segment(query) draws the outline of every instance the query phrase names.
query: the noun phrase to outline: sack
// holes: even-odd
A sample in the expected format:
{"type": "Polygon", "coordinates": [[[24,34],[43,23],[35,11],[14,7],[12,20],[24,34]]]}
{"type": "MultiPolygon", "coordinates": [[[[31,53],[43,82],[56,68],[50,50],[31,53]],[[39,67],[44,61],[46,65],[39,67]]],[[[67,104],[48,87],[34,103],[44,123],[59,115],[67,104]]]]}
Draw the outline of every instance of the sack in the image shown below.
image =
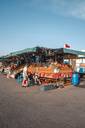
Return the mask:
{"type": "Polygon", "coordinates": [[[27,80],[23,80],[22,85],[23,86],[25,87],[28,86],[28,81],[27,80]]]}
{"type": "Polygon", "coordinates": [[[27,82],[27,80],[24,80],[24,84],[28,83],[27,82]]]}

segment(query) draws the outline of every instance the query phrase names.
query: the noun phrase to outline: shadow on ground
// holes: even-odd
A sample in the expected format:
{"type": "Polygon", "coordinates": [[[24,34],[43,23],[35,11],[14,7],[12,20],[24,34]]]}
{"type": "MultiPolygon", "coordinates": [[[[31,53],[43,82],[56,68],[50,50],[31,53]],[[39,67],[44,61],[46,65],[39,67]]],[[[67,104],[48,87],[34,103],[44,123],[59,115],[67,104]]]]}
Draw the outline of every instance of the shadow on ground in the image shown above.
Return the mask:
{"type": "Polygon", "coordinates": [[[81,80],[79,85],[77,87],[81,88],[85,88],[85,79],[84,79],[82,80],[81,80]]]}

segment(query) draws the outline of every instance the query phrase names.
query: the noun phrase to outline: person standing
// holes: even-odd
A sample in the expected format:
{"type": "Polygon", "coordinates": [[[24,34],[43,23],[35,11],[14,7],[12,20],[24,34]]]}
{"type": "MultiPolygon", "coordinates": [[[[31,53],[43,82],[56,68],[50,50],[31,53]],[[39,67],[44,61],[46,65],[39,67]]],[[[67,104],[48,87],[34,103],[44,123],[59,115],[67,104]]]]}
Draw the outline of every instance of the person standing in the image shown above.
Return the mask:
{"type": "Polygon", "coordinates": [[[7,77],[9,80],[11,73],[11,65],[9,65],[8,70],[7,77]]]}
{"type": "Polygon", "coordinates": [[[23,87],[27,87],[28,85],[28,78],[27,69],[27,65],[25,65],[23,69],[23,78],[22,85],[23,87]]]}

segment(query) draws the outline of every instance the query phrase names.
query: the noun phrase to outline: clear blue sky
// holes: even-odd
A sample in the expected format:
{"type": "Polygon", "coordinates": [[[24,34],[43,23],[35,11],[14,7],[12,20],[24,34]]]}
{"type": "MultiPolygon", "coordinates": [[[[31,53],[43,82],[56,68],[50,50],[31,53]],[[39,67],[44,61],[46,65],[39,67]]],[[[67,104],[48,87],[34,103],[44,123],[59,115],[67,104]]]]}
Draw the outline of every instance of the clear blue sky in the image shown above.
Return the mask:
{"type": "Polygon", "coordinates": [[[19,50],[30,47],[41,46],[45,47],[56,48],[63,47],[64,43],[67,43],[71,45],[72,49],[79,49],[77,50],[85,49],[85,0],[0,0],[0,55],[8,53],[14,51],[19,50]]]}

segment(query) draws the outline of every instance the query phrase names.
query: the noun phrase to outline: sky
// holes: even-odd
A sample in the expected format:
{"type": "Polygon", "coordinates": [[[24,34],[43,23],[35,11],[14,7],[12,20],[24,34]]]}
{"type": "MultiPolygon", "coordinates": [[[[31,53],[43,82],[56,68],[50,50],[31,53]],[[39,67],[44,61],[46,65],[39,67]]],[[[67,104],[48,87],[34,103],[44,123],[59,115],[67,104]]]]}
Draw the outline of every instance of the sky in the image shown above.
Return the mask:
{"type": "Polygon", "coordinates": [[[85,50],[85,0],[0,0],[0,55],[8,54],[8,53],[27,48],[35,47],[36,46],[52,48],[59,48],[63,47],[65,43],[70,44],[72,49],[81,50],[85,50]]]}

